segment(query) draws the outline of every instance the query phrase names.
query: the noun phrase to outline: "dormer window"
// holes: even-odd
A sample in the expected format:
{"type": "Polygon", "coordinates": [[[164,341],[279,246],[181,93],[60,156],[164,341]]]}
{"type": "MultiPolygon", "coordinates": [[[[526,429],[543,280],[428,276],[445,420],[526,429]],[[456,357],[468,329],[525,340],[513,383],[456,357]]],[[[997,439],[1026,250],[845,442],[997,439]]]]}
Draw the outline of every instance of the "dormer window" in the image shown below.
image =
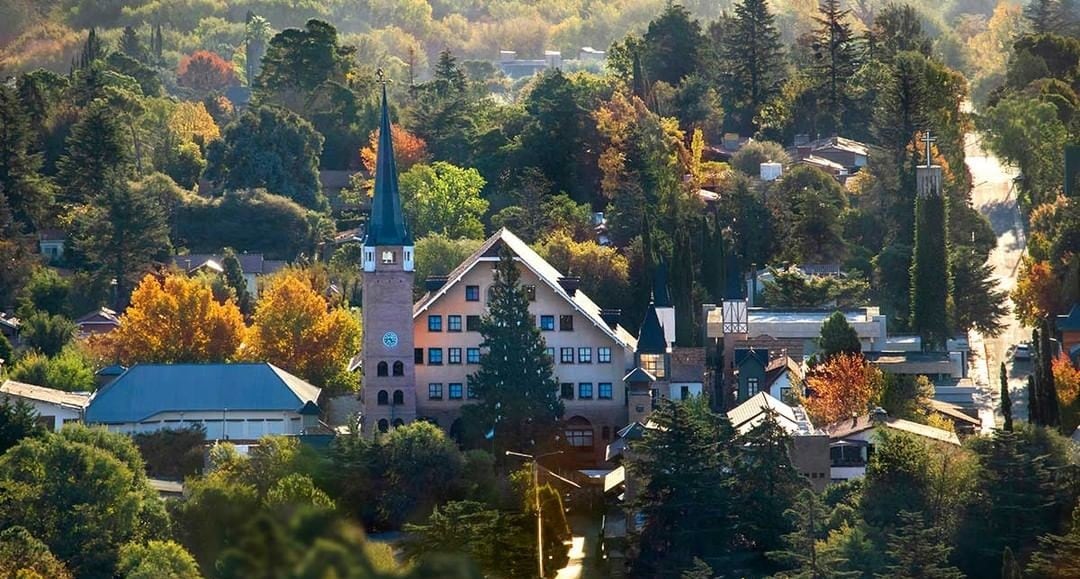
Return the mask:
{"type": "Polygon", "coordinates": [[[382,252],[382,257],[381,259],[383,264],[395,264],[395,252],[387,250],[382,252]]]}

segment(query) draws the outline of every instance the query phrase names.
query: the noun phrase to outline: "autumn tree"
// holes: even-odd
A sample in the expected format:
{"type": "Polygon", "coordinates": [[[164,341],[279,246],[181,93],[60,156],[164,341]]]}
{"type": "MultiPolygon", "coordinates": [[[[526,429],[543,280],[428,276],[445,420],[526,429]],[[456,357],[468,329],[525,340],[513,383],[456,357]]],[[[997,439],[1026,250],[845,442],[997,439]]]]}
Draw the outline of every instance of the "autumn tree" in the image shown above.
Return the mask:
{"type": "Polygon", "coordinates": [[[844,353],[839,353],[815,369],[807,379],[807,393],[803,398],[803,402],[815,423],[826,425],[843,419],[865,414],[869,409],[870,405],[879,396],[883,382],[883,374],[878,368],[868,363],[861,355],[844,353]]]}
{"type": "Polygon", "coordinates": [[[120,319],[120,325],[112,336],[115,344],[117,358],[127,365],[136,363],[229,362],[238,358],[246,330],[241,313],[231,299],[222,304],[214,300],[211,288],[203,281],[183,275],[168,275],[163,282],[148,274],[132,294],[132,303],[120,319]]]}
{"type": "Polygon", "coordinates": [[[220,129],[202,102],[195,102],[185,101],[177,104],[169,119],[169,128],[184,142],[193,142],[204,145],[220,137],[220,129]]]}
{"type": "MultiPolygon", "coordinates": [[[[416,164],[425,163],[429,157],[426,142],[421,138],[399,125],[393,124],[391,130],[392,142],[394,155],[397,167],[400,172],[406,172],[416,164]]],[[[369,144],[359,152],[364,166],[371,175],[375,174],[378,145],[378,141],[380,129],[376,128],[369,134],[369,144]]]]}
{"type": "Polygon", "coordinates": [[[327,288],[317,288],[303,269],[286,269],[270,278],[261,292],[253,317],[253,324],[249,334],[250,358],[270,362],[302,377],[318,386],[345,389],[355,388],[355,384],[349,385],[351,377],[347,371],[348,360],[360,349],[361,328],[357,317],[343,308],[332,308],[320,292],[327,288]]]}
{"type": "Polygon", "coordinates": [[[201,93],[220,91],[235,84],[237,80],[231,64],[226,61],[214,52],[200,50],[181,59],[177,72],[177,79],[180,85],[193,89],[201,93]]]}
{"type": "Polygon", "coordinates": [[[1032,261],[1025,259],[1021,265],[1016,286],[1012,292],[1011,297],[1015,304],[1016,315],[1026,326],[1035,326],[1042,320],[1058,311],[1062,292],[1060,282],[1049,263],[1041,261],[1032,261]]]}
{"type": "Polygon", "coordinates": [[[627,258],[614,248],[600,245],[593,241],[575,241],[564,231],[556,231],[547,236],[536,248],[538,253],[565,275],[582,277],[581,291],[608,307],[614,308],[623,305],[630,296],[629,265],[627,258]]]}
{"type": "Polygon", "coordinates": [[[1068,356],[1063,353],[1053,360],[1052,365],[1053,380],[1059,403],[1063,432],[1072,432],[1080,422],[1080,375],[1080,370],[1074,367],[1068,356]]]}

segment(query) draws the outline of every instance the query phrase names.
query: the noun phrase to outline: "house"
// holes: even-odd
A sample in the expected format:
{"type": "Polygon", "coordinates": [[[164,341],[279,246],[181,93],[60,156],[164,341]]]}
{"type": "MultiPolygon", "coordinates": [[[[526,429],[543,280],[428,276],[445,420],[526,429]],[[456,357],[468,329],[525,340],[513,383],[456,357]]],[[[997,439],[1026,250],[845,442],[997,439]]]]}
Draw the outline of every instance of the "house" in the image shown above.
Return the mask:
{"type": "Polygon", "coordinates": [[[802,386],[805,375],[801,364],[785,354],[781,355],[770,360],[768,365],[765,369],[764,391],[774,398],[787,402],[791,401],[792,397],[802,386]]]}
{"type": "Polygon", "coordinates": [[[813,157],[827,161],[843,169],[848,173],[853,173],[866,166],[868,162],[871,149],[870,145],[842,137],[834,136],[798,145],[788,151],[794,160],[798,160],[813,157]]]}
{"type": "Polygon", "coordinates": [[[103,425],[114,432],[135,433],[200,426],[205,428],[207,439],[251,443],[268,434],[300,435],[318,428],[320,411],[318,400],[322,390],[270,363],[228,364],[150,364],[133,366],[92,396],[85,413],[86,423],[103,425]]]}
{"type": "Polygon", "coordinates": [[[119,316],[115,311],[105,307],[100,307],[98,310],[90,312],[75,320],[75,324],[77,328],[77,335],[81,338],[85,338],[92,335],[108,333],[116,329],[120,325],[119,316]]]}
{"type": "Polygon", "coordinates": [[[19,337],[21,326],[21,321],[16,317],[0,312],[0,334],[5,338],[13,345],[19,344],[19,337]]]}
{"type": "Polygon", "coordinates": [[[840,421],[824,429],[830,440],[831,482],[839,482],[864,476],[866,471],[866,467],[873,452],[876,440],[874,436],[876,428],[886,428],[921,437],[937,444],[959,446],[960,442],[956,434],[933,427],[902,419],[888,417],[884,410],[879,408],[869,414],[840,421]]]}
{"type": "Polygon", "coordinates": [[[864,351],[863,353],[867,360],[882,370],[891,374],[915,376],[927,376],[935,385],[948,386],[955,385],[961,379],[966,377],[967,366],[961,352],[916,352],[904,351],[894,352],[864,351]]]}
{"type": "Polygon", "coordinates": [[[63,257],[67,235],[63,230],[55,229],[44,229],[39,231],[38,238],[39,252],[50,262],[60,261],[63,257]]]}
{"type": "MultiPolygon", "coordinates": [[[[638,340],[618,324],[618,312],[603,310],[578,288],[580,280],[557,271],[510,231],[502,228],[444,279],[432,279],[428,292],[412,307],[417,416],[435,422],[456,435],[461,406],[469,402],[468,376],[475,372],[481,356],[479,322],[486,309],[494,278],[493,265],[499,260],[500,249],[507,246],[514,255],[531,303],[530,308],[547,344],[565,408],[566,439],[577,452],[597,462],[603,460],[603,450],[615,431],[627,424],[626,392],[622,382],[633,362],[638,340]]],[[[365,374],[387,372],[365,360],[365,374]]],[[[662,332],[657,343],[666,348],[662,332]]],[[[383,417],[392,424],[394,417],[383,417]]]]}
{"type": "Polygon", "coordinates": [[[789,453],[792,464],[811,484],[815,491],[823,491],[830,481],[830,445],[829,437],[814,427],[803,408],[798,406],[790,406],[765,392],[760,392],[729,411],[727,415],[733,426],[739,434],[747,434],[762,422],[770,413],[777,422],[793,438],[789,453]]]}
{"type": "MultiPolygon", "coordinates": [[[[266,259],[262,253],[241,253],[236,255],[247,285],[247,290],[252,297],[258,297],[258,279],[263,276],[270,275],[288,266],[287,261],[266,259]]],[[[189,275],[206,270],[220,273],[224,271],[224,256],[220,254],[189,254],[173,256],[172,263],[189,275]]]]}
{"type": "Polygon", "coordinates": [[[842,183],[844,183],[850,174],[847,168],[831,160],[811,154],[804,157],[799,158],[794,162],[797,164],[810,166],[818,169],[832,176],[842,183]]]}
{"type": "Polygon", "coordinates": [[[977,416],[977,412],[970,409],[966,409],[959,405],[937,400],[930,400],[930,412],[952,423],[955,431],[960,435],[971,435],[982,431],[982,422],[977,416]]]}
{"type": "Polygon", "coordinates": [[[1069,358],[1075,367],[1080,367],[1080,303],[1074,303],[1067,315],[1061,315],[1057,316],[1057,329],[1060,333],[1060,339],[1061,349],[1069,358]]]}
{"type": "Polygon", "coordinates": [[[763,390],[766,380],[766,370],[769,365],[769,349],[736,348],[734,358],[735,372],[737,387],[734,398],[736,402],[746,401],[763,390]]]}
{"type": "Polygon", "coordinates": [[[38,422],[51,431],[55,431],[67,423],[81,421],[90,397],[90,393],[82,392],[67,392],[50,388],[18,382],[11,380],[6,380],[0,386],[0,399],[7,399],[13,402],[22,400],[32,406],[38,416],[38,422]]]}
{"type": "MultiPolygon", "coordinates": [[[[796,360],[802,360],[816,352],[822,324],[837,310],[829,308],[818,309],[746,308],[746,333],[740,332],[736,342],[736,348],[753,348],[785,353],[796,360]]],[[[876,307],[859,308],[840,310],[848,322],[858,334],[864,352],[880,350],[887,337],[887,317],[876,307]]],[[[724,338],[722,308],[712,305],[705,305],[707,338],[720,340],[724,338]]],[[[736,301],[746,303],[741,299],[736,301]]]]}

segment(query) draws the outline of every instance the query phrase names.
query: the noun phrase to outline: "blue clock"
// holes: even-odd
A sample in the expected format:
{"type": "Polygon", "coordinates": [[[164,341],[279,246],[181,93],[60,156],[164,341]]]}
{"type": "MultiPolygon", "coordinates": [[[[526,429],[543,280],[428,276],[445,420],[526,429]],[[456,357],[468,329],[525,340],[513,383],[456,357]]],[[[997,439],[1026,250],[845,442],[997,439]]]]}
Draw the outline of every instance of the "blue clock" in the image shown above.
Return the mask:
{"type": "Polygon", "coordinates": [[[385,347],[389,349],[395,348],[399,344],[399,339],[396,333],[392,331],[387,331],[382,337],[382,342],[385,347]]]}

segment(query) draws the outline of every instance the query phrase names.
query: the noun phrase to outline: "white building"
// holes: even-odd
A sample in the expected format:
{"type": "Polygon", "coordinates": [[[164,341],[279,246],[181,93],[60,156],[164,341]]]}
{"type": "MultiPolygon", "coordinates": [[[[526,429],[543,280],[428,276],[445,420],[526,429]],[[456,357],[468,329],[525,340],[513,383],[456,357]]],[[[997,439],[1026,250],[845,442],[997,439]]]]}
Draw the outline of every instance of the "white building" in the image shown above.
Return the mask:
{"type": "Polygon", "coordinates": [[[902,419],[888,417],[883,410],[877,409],[873,413],[855,418],[843,420],[824,428],[830,439],[830,457],[831,465],[830,474],[832,482],[839,482],[865,476],[867,464],[877,442],[876,433],[878,428],[885,428],[907,433],[944,445],[959,446],[960,442],[957,434],[930,426],[902,419]]]}
{"type": "Polygon", "coordinates": [[[55,431],[68,423],[81,421],[86,407],[90,398],[90,394],[85,392],[67,392],[45,387],[7,380],[0,387],[0,399],[7,399],[13,402],[20,401],[28,403],[38,415],[38,421],[51,431],[55,431]]]}

